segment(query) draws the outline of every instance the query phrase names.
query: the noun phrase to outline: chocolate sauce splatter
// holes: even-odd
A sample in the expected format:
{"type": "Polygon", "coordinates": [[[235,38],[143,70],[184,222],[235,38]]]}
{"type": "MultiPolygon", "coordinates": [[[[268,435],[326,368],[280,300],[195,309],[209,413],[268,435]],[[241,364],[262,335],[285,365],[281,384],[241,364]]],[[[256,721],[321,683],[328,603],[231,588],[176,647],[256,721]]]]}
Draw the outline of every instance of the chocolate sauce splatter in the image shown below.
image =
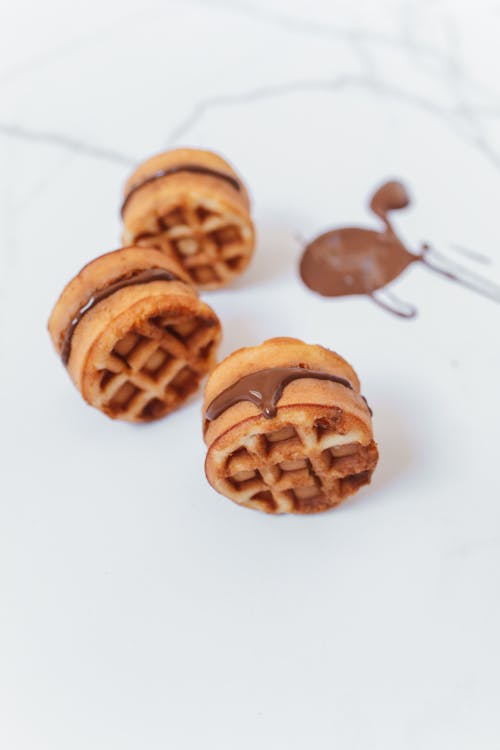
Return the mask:
{"type": "Polygon", "coordinates": [[[212,421],[216,419],[226,410],[237,403],[248,400],[260,409],[264,417],[272,418],[276,415],[277,405],[286,386],[294,380],[304,378],[312,378],[322,380],[328,380],[340,384],[353,391],[351,383],[344,378],[322,371],[310,370],[297,366],[262,369],[245,376],[221,392],[209,405],[206,410],[205,416],[208,421],[212,421]]]}
{"type": "Polygon", "coordinates": [[[382,185],[374,194],[370,203],[371,211],[382,220],[384,226],[382,231],[351,227],[332,230],[318,237],[306,246],[300,265],[300,274],[306,286],[324,296],[335,297],[354,295],[366,295],[385,310],[403,318],[414,318],[417,313],[416,308],[400,301],[384,288],[402,274],[410,265],[418,262],[437,273],[493,300],[500,303],[500,287],[458,265],[453,263],[426,244],[422,245],[419,253],[414,253],[407,249],[397,235],[388,218],[389,211],[406,208],[411,202],[405,187],[401,182],[391,181],[382,185]]]}

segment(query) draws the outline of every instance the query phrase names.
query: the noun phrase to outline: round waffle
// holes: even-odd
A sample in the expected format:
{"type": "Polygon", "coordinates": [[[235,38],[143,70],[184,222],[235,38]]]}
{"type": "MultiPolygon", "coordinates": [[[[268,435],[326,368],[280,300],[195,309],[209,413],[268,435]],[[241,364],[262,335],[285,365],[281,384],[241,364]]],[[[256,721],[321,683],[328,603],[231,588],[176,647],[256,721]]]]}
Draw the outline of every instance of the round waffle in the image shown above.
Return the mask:
{"type": "Polygon", "coordinates": [[[196,286],[203,289],[213,289],[228,285],[247,265],[253,253],[254,241],[254,230],[249,212],[250,204],[246,189],[240,177],[226,161],[212,152],[194,149],[177,149],[153,157],[139,166],[126,183],[122,211],[124,225],[123,243],[156,247],[179,262],[196,286]]]}
{"type": "Polygon", "coordinates": [[[85,266],[63,291],[52,312],[48,327],[54,345],[67,367],[69,374],[85,400],[111,417],[134,422],[150,421],[164,416],[179,406],[192,393],[198,389],[202,377],[213,367],[221,333],[220,322],[212,309],[200,300],[187,275],[177,263],[156,249],[128,247],[101,256],[85,266]]]}
{"type": "Polygon", "coordinates": [[[271,513],[310,513],[326,510],[336,505],[370,481],[378,459],[378,451],[373,436],[370,410],[360,391],[359,381],[352,367],[337,354],[321,346],[305,344],[295,338],[269,339],[260,346],[237,350],[217,366],[206,384],[203,412],[204,438],[208,448],[205,467],[208,481],[220,493],[242,505],[271,513]],[[275,387],[280,381],[281,391],[275,387]]]}

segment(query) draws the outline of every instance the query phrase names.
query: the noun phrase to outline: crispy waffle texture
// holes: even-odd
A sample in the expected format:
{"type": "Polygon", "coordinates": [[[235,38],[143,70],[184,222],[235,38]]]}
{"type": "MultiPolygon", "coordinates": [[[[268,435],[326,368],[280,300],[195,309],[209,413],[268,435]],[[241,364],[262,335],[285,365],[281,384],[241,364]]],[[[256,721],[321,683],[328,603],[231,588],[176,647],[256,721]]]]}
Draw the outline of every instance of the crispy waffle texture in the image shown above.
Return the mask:
{"type": "Polygon", "coordinates": [[[180,263],[188,274],[193,284],[202,289],[215,289],[227,285],[245,269],[251,258],[254,246],[254,228],[249,214],[250,205],[246,187],[231,165],[215,153],[196,149],[176,149],[151,158],[139,166],[126,183],[124,192],[125,200],[123,214],[123,243],[156,247],[180,263]],[[181,171],[148,181],[153,176],[164,170],[175,169],[187,165],[221,173],[237,181],[239,188],[215,175],[181,171]]]}
{"type": "Polygon", "coordinates": [[[378,459],[378,449],[373,437],[370,411],[360,393],[360,384],[355,372],[348,363],[332,351],[317,345],[308,345],[296,339],[280,338],[268,340],[258,347],[240,349],[221,362],[212,373],[206,385],[203,412],[204,439],[208,447],[205,468],[208,481],[220,493],[242,505],[269,513],[310,513],[323,511],[335,506],[369,482],[378,459]],[[267,368],[297,366],[329,373],[346,379],[351,383],[353,390],[335,382],[306,378],[293,381],[286,386],[278,403],[276,417],[266,418],[255,404],[243,401],[234,404],[211,422],[206,419],[206,409],[220,393],[248,374],[267,368]]]}
{"type": "Polygon", "coordinates": [[[111,285],[151,269],[162,269],[174,275],[176,280],[155,280],[119,289],[93,306],[83,315],[74,329],[67,368],[72,379],[86,401],[111,417],[133,422],[150,421],[164,416],[178,407],[198,388],[202,378],[213,367],[221,334],[220,322],[212,309],[200,300],[187,275],[177,263],[156,249],[128,247],[101,256],[85,266],[63,291],[54,308],[49,321],[49,331],[57,353],[61,353],[68,328],[79,311],[93,298],[111,285]]]}

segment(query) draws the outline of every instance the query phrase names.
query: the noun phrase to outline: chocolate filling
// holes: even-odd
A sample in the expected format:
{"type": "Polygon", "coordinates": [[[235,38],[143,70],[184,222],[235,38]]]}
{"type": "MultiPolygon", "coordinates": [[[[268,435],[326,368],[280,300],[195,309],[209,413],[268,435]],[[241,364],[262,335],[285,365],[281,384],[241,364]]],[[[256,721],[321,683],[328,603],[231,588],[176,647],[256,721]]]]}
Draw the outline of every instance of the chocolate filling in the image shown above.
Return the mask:
{"type": "Polygon", "coordinates": [[[298,366],[290,366],[264,369],[245,376],[224,390],[211,402],[206,410],[205,417],[209,422],[216,419],[226,410],[237,403],[245,401],[249,401],[260,409],[264,417],[271,418],[276,415],[277,405],[282,395],[284,388],[292,381],[303,378],[312,378],[320,380],[326,380],[340,384],[353,391],[353,387],[349,381],[341,377],[322,371],[311,370],[298,366]]]}
{"type": "Polygon", "coordinates": [[[241,186],[238,180],[231,175],[220,171],[199,165],[184,164],[174,167],[159,170],[139,181],[131,186],[126,195],[121,208],[121,215],[123,216],[126,207],[133,194],[139,190],[144,186],[163,178],[183,172],[199,174],[211,176],[224,180],[237,190],[241,192],[241,186]]]}
{"type": "Polygon", "coordinates": [[[71,352],[72,339],[76,328],[81,319],[96,305],[113,294],[122,289],[130,286],[148,283],[156,281],[169,281],[180,280],[176,275],[166,269],[158,268],[153,268],[148,270],[138,271],[127,277],[124,277],[110,284],[99,291],[94,293],[82,307],[78,311],[66,329],[61,348],[61,358],[64,364],[67,365],[71,352]]]}

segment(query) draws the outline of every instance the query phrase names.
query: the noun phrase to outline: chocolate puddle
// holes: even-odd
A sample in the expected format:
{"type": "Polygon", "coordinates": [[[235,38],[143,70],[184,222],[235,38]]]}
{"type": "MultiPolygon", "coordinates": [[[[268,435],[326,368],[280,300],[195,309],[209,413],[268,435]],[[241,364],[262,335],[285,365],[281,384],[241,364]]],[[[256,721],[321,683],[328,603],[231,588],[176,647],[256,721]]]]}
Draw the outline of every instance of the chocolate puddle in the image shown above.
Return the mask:
{"type": "Polygon", "coordinates": [[[184,172],[213,176],[226,181],[240,192],[241,188],[239,181],[231,175],[220,171],[199,165],[195,165],[185,164],[156,171],[151,175],[133,184],[127,193],[121,207],[121,216],[123,217],[124,212],[127,205],[133,194],[146,185],[168,176],[184,172]]]}
{"type": "Polygon", "coordinates": [[[389,211],[406,208],[411,202],[403,183],[391,181],[382,185],[374,194],[370,203],[371,211],[382,220],[384,227],[382,231],[351,227],[336,229],[319,236],[306,246],[300,264],[300,275],[306,286],[324,296],[337,297],[352,295],[366,295],[385,310],[403,318],[414,318],[417,313],[416,308],[400,301],[384,288],[402,274],[411,264],[420,263],[440,275],[500,303],[500,287],[458,265],[453,263],[425,243],[418,254],[407,249],[396,234],[388,218],[389,211]]]}
{"type": "Polygon", "coordinates": [[[264,417],[271,418],[276,415],[277,405],[286,386],[294,380],[304,378],[313,378],[321,380],[327,380],[338,383],[349,389],[353,390],[351,383],[344,378],[322,371],[310,370],[296,366],[263,369],[245,376],[221,392],[209,405],[206,410],[205,417],[207,421],[213,421],[229,408],[239,402],[248,401],[252,403],[260,409],[264,417]]]}
{"type": "Polygon", "coordinates": [[[77,326],[86,313],[87,313],[97,304],[115,293],[125,287],[158,281],[167,281],[180,280],[173,273],[165,269],[158,268],[154,268],[143,271],[139,271],[128,277],[125,277],[110,284],[98,292],[94,293],[85,304],[79,310],[68,326],[65,333],[61,349],[61,358],[64,364],[67,365],[71,352],[71,346],[74,333],[77,326]]]}

